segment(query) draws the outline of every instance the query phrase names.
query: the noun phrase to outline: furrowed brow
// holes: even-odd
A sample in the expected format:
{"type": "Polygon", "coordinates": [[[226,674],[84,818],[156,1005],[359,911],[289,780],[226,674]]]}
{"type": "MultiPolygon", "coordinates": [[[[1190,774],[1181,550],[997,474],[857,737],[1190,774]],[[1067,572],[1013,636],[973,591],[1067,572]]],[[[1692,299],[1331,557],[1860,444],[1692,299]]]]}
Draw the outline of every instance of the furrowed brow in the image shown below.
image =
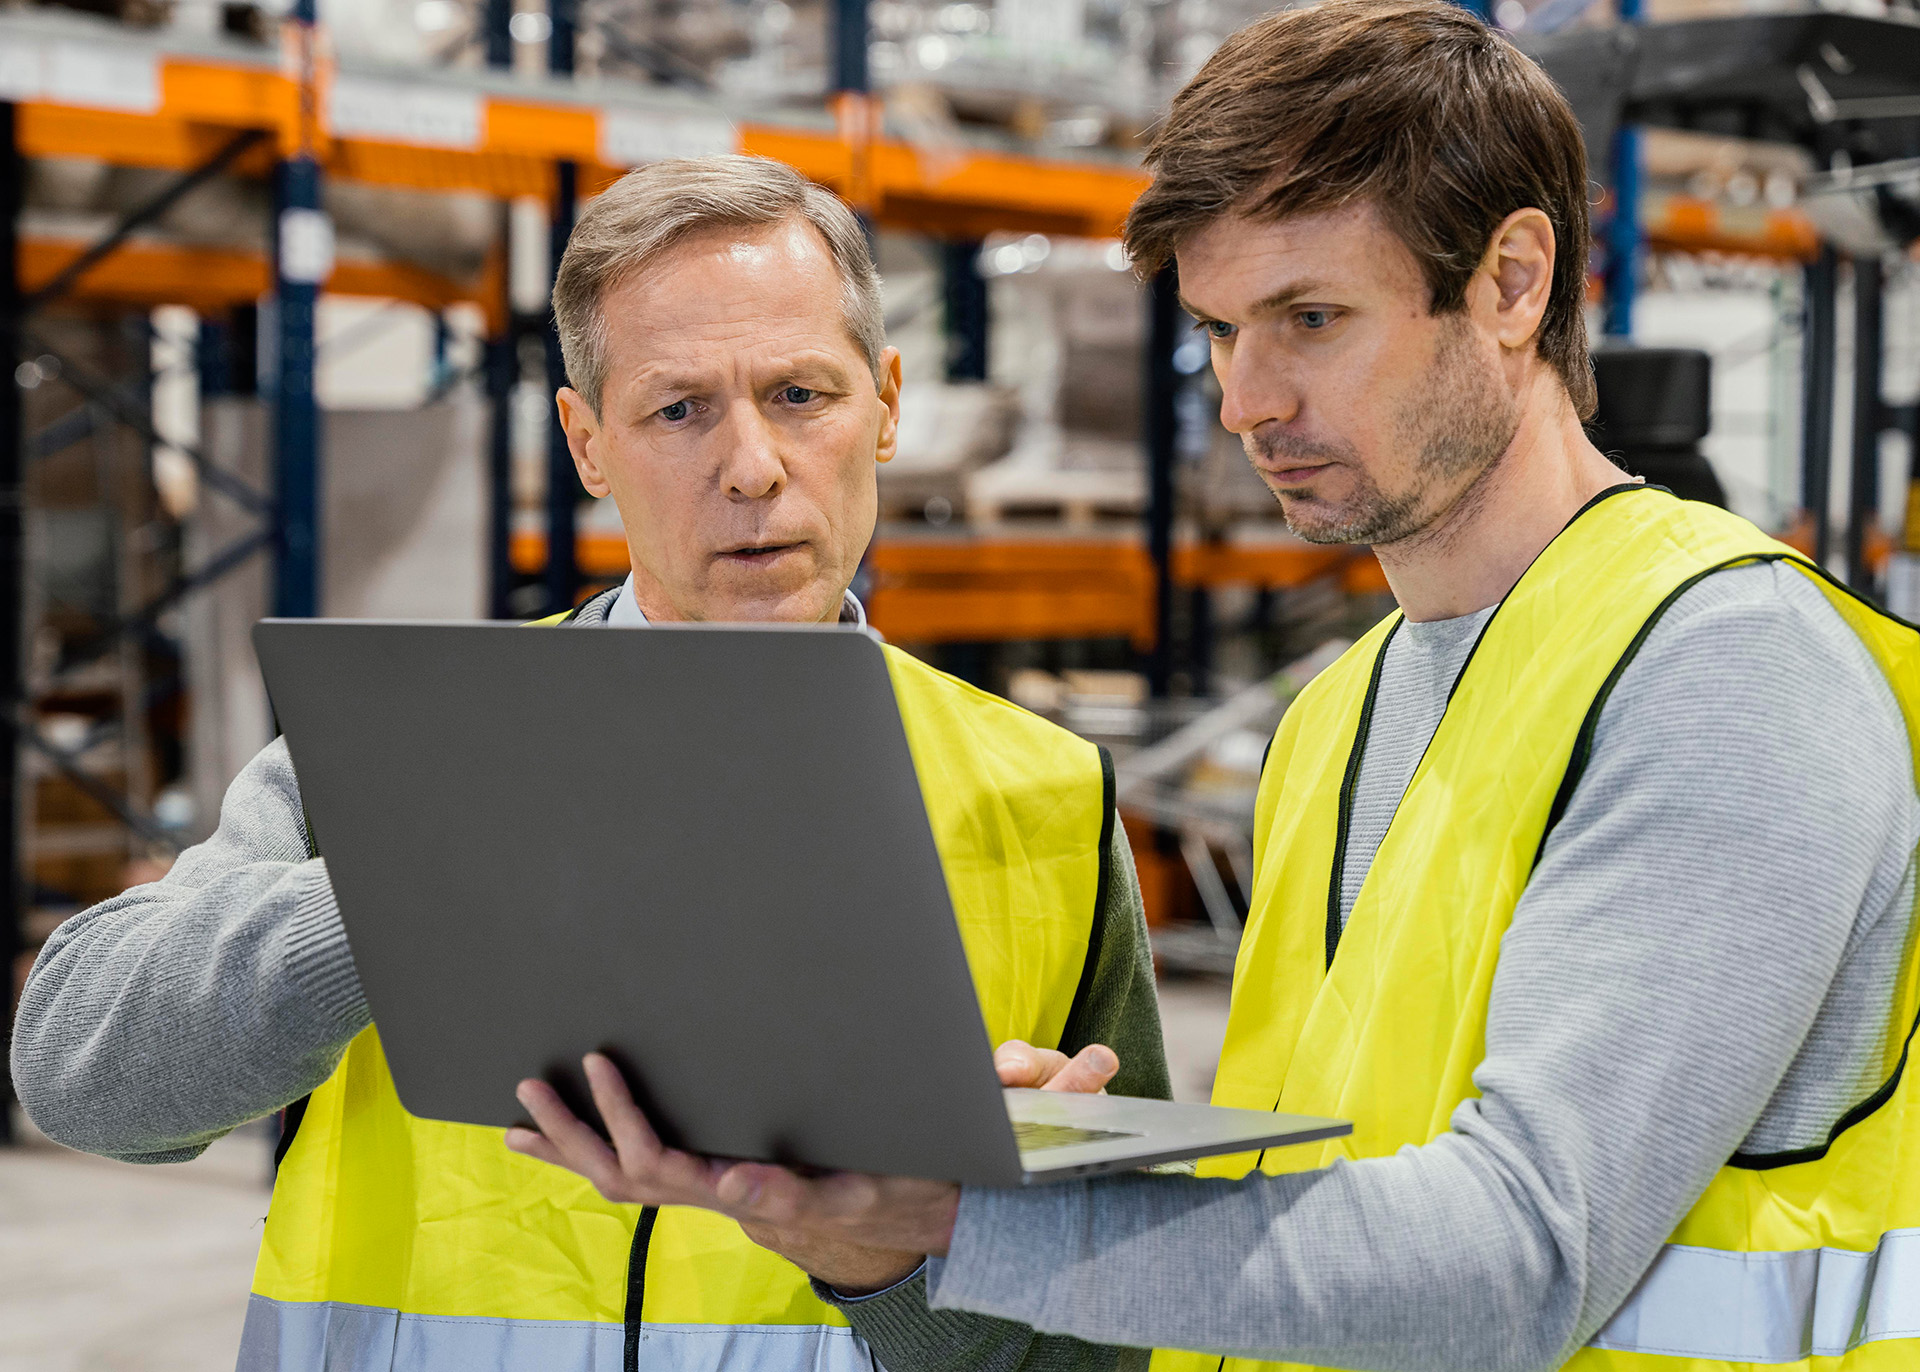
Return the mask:
{"type": "Polygon", "coordinates": [[[1177,294],[1176,298],[1179,306],[1199,323],[1203,324],[1217,321],[1206,311],[1194,305],[1182,295],[1177,294]]]}
{"type": "MultiPolygon", "coordinates": [[[[1301,299],[1330,291],[1331,287],[1327,282],[1311,280],[1294,283],[1259,300],[1248,311],[1248,317],[1256,317],[1281,312],[1301,299]]],[[[1220,322],[1207,311],[1194,305],[1183,296],[1178,296],[1182,308],[1200,324],[1220,322]]]]}
{"type": "Polygon", "coordinates": [[[846,389],[852,386],[852,375],[844,365],[830,354],[809,352],[795,357],[779,360],[767,370],[775,378],[792,378],[796,383],[808,381],[818,382],[833,388],[846,389]]]}
{"type": "Polygon", "coordinates": [[[1301,299],[1328,292],[1331,288],[1329,283],[1309,280],[1292,284],[1263,298],[1252,307],[1251,314],[1256,315],[1265,315],[1281,312],[1301,299]]]}
{"type": "Polygon", "coordinates": [[[702,392],[713,384],[713,378],[676,370],[661,369],[646,369],[634,381],[631,389],[640,394],[650,396],[663,393],[684,394],[696,394],[702,392]]]}

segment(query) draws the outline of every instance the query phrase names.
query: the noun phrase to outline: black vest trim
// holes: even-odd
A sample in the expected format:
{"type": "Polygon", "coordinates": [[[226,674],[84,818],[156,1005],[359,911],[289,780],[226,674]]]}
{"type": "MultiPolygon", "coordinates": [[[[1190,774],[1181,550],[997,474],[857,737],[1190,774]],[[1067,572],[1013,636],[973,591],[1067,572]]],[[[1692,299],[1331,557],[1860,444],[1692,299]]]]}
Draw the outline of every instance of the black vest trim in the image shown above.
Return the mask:
{"type": "Polygon", "coordinates": [[[623,1372],[638,1372],[638,1360],[645,1289],[645,1278],[651,1238],[660,1210],[655,1205],[642,1208],[638,1219],[630,1252],[627,1296],[624,1314],[625,1329],[622,1366],[623,1372]]]}
{"type": "Polygon", "coordinates": [[[1089,1010],[1103,947],[1108,906],[1112,881],[1112,853],[1116,807],[1117,784],[1114,763],[1107,749],[1101,745],[1098,750],[1102,771],[1102,817],[1098,843],[1096,891],[1083,966],[1068,1014],[1063,1022],[1060,1040],[1055,1046],[1070,1053],[1085,1045],[1082,1024],[1089,1010]]]}

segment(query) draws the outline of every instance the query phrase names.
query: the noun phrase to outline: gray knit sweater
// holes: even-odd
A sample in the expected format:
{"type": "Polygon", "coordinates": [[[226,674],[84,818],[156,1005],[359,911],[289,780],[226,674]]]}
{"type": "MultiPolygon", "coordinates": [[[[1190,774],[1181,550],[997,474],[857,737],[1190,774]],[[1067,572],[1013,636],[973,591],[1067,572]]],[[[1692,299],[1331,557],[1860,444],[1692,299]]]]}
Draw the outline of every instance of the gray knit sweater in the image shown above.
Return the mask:
{"type": "MultiPolygon", "coordinates": [[[[1302,1174],[1230,1182],[1131,1176],[1017,1192],[966,1191],[949,1258],[933,1270],[934,1303],[1102,1339],[1396,1372],[1529,1372],[1554,1367],[1592,1337],[1633,1288],[1675,1226],[1730,1155],[1811,1145],[1876,1084],[1896,975],[1911,923],[1920,812],[1905,729],[1886,681],[1822,595],[1797,572],[1766,565],[1721,573],[1687,591],[1653,630],[1602,711],[1588,768],[1523,895],[1500,951],[1475,1097],[1457,1107],[1448,1131],[1424,1147],[1302,1174]]],[[[1488,612],[1400,629],[1389,651],[1356,794],[1342,908],[1350,904],[1488,612]]]]}
{"type": "MultiPolygon", "coordinates": [[[[213,837],[185,852],[162,881],[135,888],[63,922],[39,954],[21,999],[11,1048],[17,1096],[38,1128],[67,1146],[129,1161],[158,1164],[194,1157],[219,1135],[299,1099],[325,1081],[369,1017],[322,858],[309,858],[298,785],[283,741],[263,750],[231,784],[213,837]]],[[[1026,1372],[1095,1372],[1144,1358],[1069,1338],[1038,1338],[1025,1326],[987,1317],[928,1311],[923,1277],[851,1308],[851,1320],[891,1372],[942,1372],[963,1367],[1026,1372]]],[[[1138,885],[1124,836],[1116,821],[1098,959],[1084,1014],[1065,1028],[1064,1050],[1105,1042],[1121,1055],[1116,1093],[1167,1098],[1170,1092],[1138,885]]],[[[601,625],[612,594],[587,602],[577,623],[601,625]]]]}

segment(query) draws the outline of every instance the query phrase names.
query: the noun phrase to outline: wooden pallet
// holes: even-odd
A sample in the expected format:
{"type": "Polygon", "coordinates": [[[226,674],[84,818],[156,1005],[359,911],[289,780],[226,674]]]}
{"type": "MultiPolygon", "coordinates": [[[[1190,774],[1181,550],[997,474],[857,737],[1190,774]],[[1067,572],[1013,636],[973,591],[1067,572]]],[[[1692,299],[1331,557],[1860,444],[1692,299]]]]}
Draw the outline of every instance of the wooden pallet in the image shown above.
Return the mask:
{"type": "Polygon", "coordinates": [[[1073,530],[1091,529],[1106,519],[1139,520],[1146,507],[1146,483],[1144,470],[1054,469],[1003,461],[981,469],[968,478],[966,496],[968,521],[976,525],[1001,524],[1016,515],[1047,517],[1073,530]]]}

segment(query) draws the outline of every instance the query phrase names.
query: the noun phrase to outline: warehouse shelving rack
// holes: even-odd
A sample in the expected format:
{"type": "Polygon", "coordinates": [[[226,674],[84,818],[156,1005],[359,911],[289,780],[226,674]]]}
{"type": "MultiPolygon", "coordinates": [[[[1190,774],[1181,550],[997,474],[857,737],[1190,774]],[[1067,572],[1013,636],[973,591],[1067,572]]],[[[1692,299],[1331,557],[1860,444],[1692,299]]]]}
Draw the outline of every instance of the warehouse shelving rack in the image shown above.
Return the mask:
{"type": "MultiPolygon", "coordinates": [[[[319,290],[393,297],[440,309],[462,300],[480,304],[496,337],[486,376],[503,403],[515,337],[545,322],[513,318],[505,303],[503,263],[471,282],[452,281],[400,264],[334,261],[319,198],[320,177],[548,202],[562,243],[575,196],[594,193],[632,165],[664,156],[738,150],[779,158],[841,193],[874,224],[968,240],[995,230],[1112,236],[1144,178],[1126,162],[1061,164],[984,144],[930,155],[884,134],[879,106],[865,93],[865,6],[841,4],[839,88],[829,112],[766,117],[669,92],[572,82],[569,9],[557,5],[551,76],[532,80],[500,72],[363,70],[331,61],[314,26],[311,0],[300,0],[277,53],[220,42],[193,44],[65,14],[0,15],[0,255],[14,264],[0,288],[0,356],[20,357],[30,312],[59,298],[142,307],[181,302],[210,314],[270,297],[277,302],[274,489],[257,491],[189,450],[206,486],[258,516],[258,527],[115,628],[149,625],[164,607],[266,547],[274,553],[274,608],[285,615],[314,612],[318,580],[318,417],[312,405],[312,303],[319,290]],[[92,245],[19,236],[26,159],[63,157],[177,172],[175,183],[92,245]],[[222,173],[272,179],[277,206],[270,254],[141,242],[137,233],[191,187],[222,173]]],[[[0,563],[0,757],[15,775],[22,746],[42,743],[21,683],[23,560],[20,501],[24,446],[17,389],[0,384],[0,563]]],[[[21,895],[18,786],[0,786],[0,966],[11,968],[20,935],[21,895]]],[[[572,518],[575,485],[557,444],[546,544],[562,554],[545,560],[550,597],[564,599],[577,581],[572,518]]],[[[488,4],[488,57],[504,66],[507,5],[488,4]]],[[[495,582],[510,567],[506,510],[493,511],[495,582]]],[[[154,442],[150,418],[119,405],[112,413],[154,442]]],[[[148,819],[124,804],[124,821],[150,831],[148,819]]],[[[504,504],[504,473],[494,472],[495,504],[504,504]]],[[[493,466],[504,467],[505,447],[496,433],[493,466]]]]}
{"type": "MultiPolygon", "coordinates": [[[[825,109],[799,113],[732,106],[663,89],[593,84],[570,79],[571,0],[555,0],[552,73],[539,79],[506,73],[508,3],[486,0],[488,71],[384,70],[331,60],[313,26],[312,0],[299,0],[278,51],[131,31],[71,14],[0,14],[0,253],[16,266],[0,276],[0,357],[19,357],[29,308],[58,296],[139,306],[183,302],[209,313],[277,297],[279,438],[272,491],[252,490],[191,452],[207,485],[257,514],[259,529],[168,588],[167,604],[264,547],[274,552],[277,610],[311,614],[317,582],[317,439],[312,422],[311,309],[316,291],[389,296],[440,309],[465,300],[480,305],[495,336],[486,377],[502,412],[514,339],[547,322],[514,318],[506,306],[503,263],[465,282],[398,264],[334,260],[316,208],[320,178],[547,201],[564,227],[576,195],[591,195],[632,165],[664,156],[738,150],[779,158],[842,194],[874,225],[934,235],[961,247],[944,255],[962,275],[972,266],[965,244],[996,230],[1099,237],[1114,236],[1146,177],[1126,156],[1068,162],[1033,156],[987,138],[926,150],[892,134],[867,82],[865,0],[834,4],[834,92],[825,109]],[[159,212],[148,205],[94,246],[18,235],[26,158],[71,157],[178,172],[177,189],[219,172],[273,179],[278,193],[275,244],[270,255],[140,242],[134,231],[159,212]]],[[[1152,293],[1149,359],[1143,382],[1150,494],[1147,539],[1053,549],[996,538],[881,545],[874,555],[876,617],[898,616],[897,636],[932,641],[973,637],[995,622],[982,607],[1019,600],[1028,632],[1121,634],[1153,652],[1153,681],[1163,690],[1171,672],[1170,609],[1174,592],[1237,582],[1278,588],[1329,575],[1377,588],[1377,565],[1293,548],[1175,547],[1172,516],[1173,414],[1181,379],[1171,369],[1173,306],[1164,281],[1152,293]],[[1069,575],[1086,579],[1087,597],[1042,595],[1069,575]]],[[[23,439],[17,391],[0,386],[0,748],[12,771],[34,725],[21,692],[23,439]]],[[[514,539],[506,508],[504,424],[495,423],[491,557],[498,607],[515,563],[544,570],[550,598],[562,602],[578,582],[582,561],[617,571],[625,550],[582,545],[572,530],[573,482],[556,445],[546,537],[514,539]]],[[[1814,258],[1818,246],[1803,218],[1777,213],[1758,226],[1726,223],[1711,206],[1675,198],[1647,232],[1656,245],[1814,258]]],[[[1551,71],[1592,108],[1658,123],[1659,102],[1631,91],[1618,51],[1583,48],[1578,41],[1536,49],[1551,71]]],[[[0,967],[17,949],[20,899],[17,786],[0,785],[0,967]]],[[[152,437],[146,416],[118,415],[152,437]]]]}
{"type": "MultiPolygon", "coordinates": [[[[1627,25],[1521,37],[1520,44],[1562,85],[1583,125],[1593,166],[1608,167],[1618,130],[1654,126],[1797,144],[1809,152],[1822,173],[1843,186],[1849,173],[1920,156],[1920,14],[1908,7],[1873,16],[1814,11],[1627,25]]],[[[1830,554],[1832,446],[1838,353],[1835,320],[1842,258],[1836,247],[1782,218],[1762,231],[1777,256],[1804,263],[1802,509],[1797,537],[1823,563],[1830,554]]],[[[1851,263],[1855,297],[1854,406],[1844,544],[1849,579],[1857,589],[1872,592],[1871,521],[1878,488],[1878,452],[1881,433],[1899,429],[1920,444],[1920,415],[1914,406],[1890,406],[1883,397],[1884,279],[1880,261],[1865,253],[1851,263]]],[[[1662,227],[1671,247],[1718,248],[1697,204],[1675,204],[1662,227]]],[[[1615,332],[1625,332],[1630,298],[1615,312],[1615,332]]],[[[1632,180],[1632,169],[1614,169],[1616,180],[1632,180]]]]}

